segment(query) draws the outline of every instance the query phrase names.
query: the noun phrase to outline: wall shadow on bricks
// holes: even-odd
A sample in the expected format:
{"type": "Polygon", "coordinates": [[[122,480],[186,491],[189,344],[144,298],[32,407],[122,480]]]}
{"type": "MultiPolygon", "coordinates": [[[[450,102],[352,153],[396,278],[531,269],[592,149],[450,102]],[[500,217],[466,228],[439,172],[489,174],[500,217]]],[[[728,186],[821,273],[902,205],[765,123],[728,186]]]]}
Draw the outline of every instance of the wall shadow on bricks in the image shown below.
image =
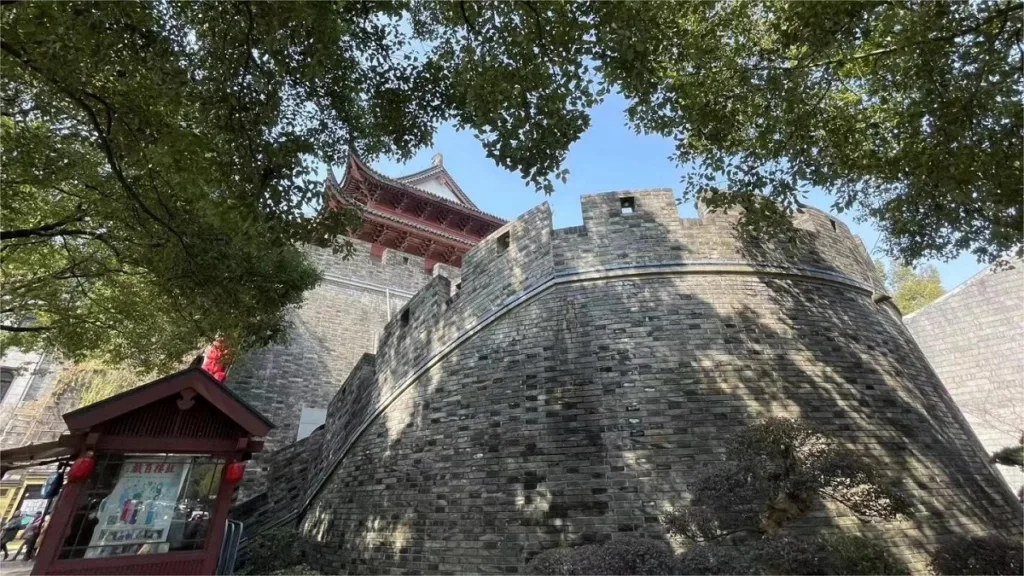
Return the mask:
{"type": "MultiPolygon", "coordinates": [[[[909,561],[921,566],[937,542],[954,534],[997,531],[1020,538],[1021,509],[993,472],[982,449],[891,305],[855,291],[815,286],[815,282],[794,282],[765,278],[769,298],[786,322],[767,322],[757,310],[749,306],[719,319],[723,342],[740,347],[731,360],[737,364],[772,353],[769,342],[783,339],[800,343],[794,354],[772,355],[773,361],[760,367],[772,375],[746,387],[757,397],[749,405],[759,413],[779,412],[777,386],[791,388],[782,402],[843,442],[878,469],[886,471],[915,499],[916,517],[900,526],[899,535],[886,534],[909,561]]],[[[721,364],[701,376],[710,383],[722,378],[721,364]]],[[[884,531],[889,525],[860,525],[865,532],[884,531]]],[[[763,247],[745,245],[752,259],[763,247]]],[[[822,513],[821,518],[833,518],[834,511],[822,513]]],[[[816,517],[805,524],[809,527],[820,521],[816,517]]],[[[815,245],[805,248],[814,255],[815,245]]]]}
{"type": "MultiPolygon", "coordinates": [[[[541,385],[547,418],[542,437],[526,444],[524,455],[545,437],[571,438],[581,453],[579,458],[532,473],[523,481],[543,489],[545,480],[553,478],[585,486],[588,471],[603,482],[609,473],[612,484],[590,488],[595,496],[610,494],[618,531],[660,534],[656,521],[675,491],[678,501],[685,500],[685,485],[701,465],[722,458],[724,440],[741,427],[770,414],[804,418],[836,437],[903,487],[918,505],[915,519],[902,523],[862,523],[841,507],[826,505],[792,528],[799,533],[827,527],[880,533],[919,569],[938,540],[951,534],[995,529],[1012,532],[1019,523],[1019,509],[1011,507],[938,382],[892,312],[873,302],[870,293],[808,279],[786,279],[766,275],[735,282],[739,277],[709,277],[710,283],[721,282],[717,293],[738,299],[702,299],[667,280],[616,281],[611,304],[601,314],[604,322],[585,319],[588,302],[602,299],[562,288],[565,312],[554,349],[563,351],[570,366],[583,357],[599,359],[589,379],[585,370],[558,371],[541,385]],[[575,395],[576,387],[588,379],[621,406],[616,425],[595,427],[577,424],[586,395],[575,395]],[[640,336],[688,345],[696,334],[704,346],[675,356],[676,370],[664,371],[666,355],[648,352],[640,336]],[[625,509],[619,505],[629,490],[640,492],[625,509]],[[646,393],[667,404],[665,413],[651,405],[646,393]],[[599,336],[601,331],[621,334],[621,343],[599,336]],[[615,486],[614,473],[626,472],[625,485],[615,486]],[[743,295],[760,301],[761,307],[743,303],[743,295]]],[[[526,561],[542,547],[607,539],[608,525],[595,516],[572,519],[571,511],[596,508],[602,515],[610,500],[548,487],[546,518],[562,518],[563,522],[547,523],[527,546],[526,561]]],[[[809,261],[823,261],[811,245],[803,249],[809,261]]]]}
{"type": "MultiPolygon", "coordinates": [[[[958,532],[1010,529],[1019,525],[1019,510],[1011,506],[939,384],[897,318],[864,291],[815,281],[765,275],[756,277],[711,276],[701,281],[720,285],[709,293],[733,297],[701,299],[673,281],[648,279],[606,282],[603,296],[588,294],[587,289],[562,289],[565,312],[556,345],[574,368],[551,375],[541,388],[547,417],[543,437],[525,445],[528,452],[546,437],[572,438],[582,457],[532,473],[531,485],[553,478],[585,484],[587,468],[602,459],[612,475],[625,469],[630,485],[590,490],[622,499],[624,490],[641,490],[630,509],[617,509],[618,530],[657,533],[656,520],[672,491],[685,500],[685,483],[702,464],[722,458],[724,440],[744,425],[772,414],[803,418],[826,430],[896,481],[916,500],[917,518],[905,523],[862,524],[841,507],[823,508],[793,528],[797,532],[829,527],[856,527],[867,532],[882,530],[891,544],[919,568],[939,539],[958,532]],[[582,397],[574,389],[582,382],[597,385],[625,409],[612,427],[577,425],[582,397]],[[665,356],[644,348],[659,337],[693,349],[673,356],[677,369],[665,371],[665,356]],[[583,320],[588,302],[605,301],[598,322],[583,320]],[[667,404],[668,421],[640,390],[667,404]],[[577,370],[576,361],[586,357],[599,359],[592,369],[577,370]],[[602,331],[620,334],[621,342],[599,336],[602,331]],[[759,306],[742,303],[745,297],[760,302],[759,306]]],[[[593,527],[579,520],[546,525],[528,546],[527,558],[536,552],[536,541],[546,546],[606,538],[608,526],[598,521],[593,527]]],[[[549,518],[592,506],[603,511],[608,500],[547,487],[549,518]]],[[[801,256],[810,261],[824,261],[811,244],[801,256]]],[[[594,476],[604,480],[605,467],[594,476]]]]}
{"type": "MultiPolygon", "coordinates": [[[[838,239],[835,256],[816,253],[813,245],[799,255],[802,263],[864,273],[856,287],[782,274],[726,273],[646,274],[561,284],[513,310],[473,336],[414,381],[366,430],[330,476],[301,521],[311,563],[327,573],[515,573],[544,548],[597,541],[625,533],[663,538],[658,516],[686,498],[686,486],[705,465],[723,459],[726,439],[742,427],[770,414],[803,418],[825,429],[903,485],[920,508],[917,518],[905,523],[865,525],[838,509],[823,508],[792,528],[796,533],[824,528],[877,531],[920,569],[928,551],[947,533],[991,528],[1012,531],[1019,525],[1019,508],[1010,508],[938,383],[896,317],[872,300],[872,282],[860,256],[842,247],[838,239]]],[[[416,336],[418,350],[435,350],[450,338],[442,329],[416,336]]],[[[665,254],[690,253],[677,229],[662,232],[665,254]]],[[[625,249],[595,244],[604,251],[587,264],[612,264],[625,249]]],[[[657,226],[643,226],[647,240],[659,237],[657,226]]],[[[834,231],[831,222],[804,223],[834,231]]],[[[725,227],[701,222],[716,233],[725,227]]],[[[407,375],[412,366],[395,365],[407,375]]],[[[554,254],[553,262],[571,262],[554,254]]]]}

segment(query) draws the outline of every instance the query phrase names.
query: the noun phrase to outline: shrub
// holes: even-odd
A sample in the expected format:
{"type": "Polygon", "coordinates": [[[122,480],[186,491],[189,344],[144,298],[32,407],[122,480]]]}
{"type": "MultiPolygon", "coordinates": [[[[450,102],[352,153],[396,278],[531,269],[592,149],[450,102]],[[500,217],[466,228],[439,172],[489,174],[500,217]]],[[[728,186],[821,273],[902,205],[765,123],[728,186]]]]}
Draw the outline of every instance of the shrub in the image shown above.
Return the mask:
{"type": "Polygon", "coordinates": [[[706,542],[739,533],[773,535],[780,533],[787,523],[803,516],[825,499],[841,504],[858,515],[888,520],[911,514],[911,505],[903,493],[866,461],[834,439],[799,420],[771,416],[758,423],[745,427],[731,437],[727,445],[726,460],[706,467],[690,484],[691,501],[661,519],[668,532],[696,542],[706,542]]]}
{"type": "Polygon", "coordinates": [[[270,573],[268,576],[320,576],[321,573],[304,564],[300,564],[298,565],[290,566],[270,573]]]}
{"type": "Polygon", "coordinates": [[[249,541],[245,549],[245,559],[244,566],[236,572],[241,575],[252,574],[269,574],[277,572],[284,574],[294,573],[285,571],[293,568],[298,569],[302,562],[296,546],[296,532],[288,526],[282,526],[258,534],[249,541]]]}
{"type": "Polygon", "coordinates": [[[576,557],[574,548],[555,548],[546,551],[538,555],[527,564],[527,574],[547,575],[568,576],[581,573],[574,565],[574,561],[576,557]]]}
{"type": "Polygon", "coordinates": [[[760,575],[783,574],[809,575],[814,574],[875,575],[909,574],[908,566],[892,555],[881,542],[858,536],[838,535],[804,540],[783,537],[767,538],[736,545],[724,545],[704,544],[696,546],[678,559],[678,569],[680,574],[741,574],[760,575]]]}
{"type": "Polygon", "coordinates": [[[965,537],[961,536],[944,543],[937,551],[930,564],[933,573],[939,575],[981,575],[1009,575],[1020,576],[1024,571],[1024,552],[1020,541],[1015,542],[998,536],[985,536],[965,537]]]}
{"type": "Polygon", "coordinates": [[[798,574],[887,575],[910,574],[908,567],[891,553],[882,542],[856,535],[830,535],[808,540],[798,540],[787,538],[766,539],[763,543],[758,558],[760,564],[773,574],[798,574]]]}
{"type": "Polygon", "coordinates": [[[698,544],[677,559],[677,573],[687,575],[697,575],[701,574],[718,575],[755,575],[766,574],[763,567],[759,565],[755,553],[756,549],[755,545],[739,546],[716,544],[698,544]]]}
{"type": "Polygon", "coordinates": [[[587,545],[574,548],[558,548],[542,553],[532,560],[527,567],[528,574],[553,574],[569,576],[582,575],[661,575],[674,574],[678,572],[673,553],[667,545],[655,540],[635,538],[619,538],[603,544],[587,545]]]}

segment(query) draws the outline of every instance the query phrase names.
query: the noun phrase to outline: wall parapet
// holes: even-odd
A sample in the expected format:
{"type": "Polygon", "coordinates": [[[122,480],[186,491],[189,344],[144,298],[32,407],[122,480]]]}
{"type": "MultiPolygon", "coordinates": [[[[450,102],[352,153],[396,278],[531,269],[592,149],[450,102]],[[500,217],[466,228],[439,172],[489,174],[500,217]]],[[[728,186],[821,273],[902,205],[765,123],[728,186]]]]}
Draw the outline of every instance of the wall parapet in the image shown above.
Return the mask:
{"type": "Polygon", "coordinates": [[[364,355],[330,404],[319,460],[302,510],[306,509],[360,436],[417,378],[490,323],[544,292],[562,284],[638,276],[658,276],[692,274],[739,274],[792,277],[838,285],[870,296],[884,290],[862,243],[847,227],[818,210],[806,210],[796,217],[798,236],[793,242],[752,244],[737,231],[735,214],[707,214],[695,219],[680,219],[671,190],[616,192],[582,197],[584,225],[554,230],[549,206],[545,203],[498,229],[465,256],[460,278],[454,282],[442,273],[435,276],[385,325],[376,356],[364,355]]]}

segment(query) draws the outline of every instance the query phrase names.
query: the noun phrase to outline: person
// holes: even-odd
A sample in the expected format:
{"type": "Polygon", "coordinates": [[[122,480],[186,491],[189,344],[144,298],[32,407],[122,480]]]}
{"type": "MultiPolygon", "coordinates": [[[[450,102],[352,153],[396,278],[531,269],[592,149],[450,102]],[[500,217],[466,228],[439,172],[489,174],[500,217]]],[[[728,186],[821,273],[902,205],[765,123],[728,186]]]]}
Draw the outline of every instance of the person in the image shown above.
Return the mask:
{"type": "Polygon", "coordinates": [[[35,547],[33,548],[39,548],[44,540],[49,526],[50,514],[45,514],[43,517],[43,521],[38,534],[36,538],[35,547]]]}
{"type": "Polygon", "coordinates": [[[32,561],[35,550],[36,544],[40,536],[44,520],[42,512],[36,512],[34,518],[30,524],[25,530],[23,536],[25,551],[25,560],[32,561]]]}
{"type": "Polygon", "coordinates": [[[64,545],[71,548],[69,555],[70,558],[83,558],[91,540],[95,529],[99,522],[97,511],[99,507],[99,501],[94,499],[89,502],[87,509],[76,514],[72,521],[68,538],[64,545]]]}
{"type": "Polygon", "coordinates": [[[2,548],[3,555],[3,559],[6,560],[9,558],[9,554],[7,544],[13,541],[16,537],[21,528],[22,513],[19,510],[14,516],[3,525],[2,535],[0,535],[0,548],[2,548]]]}
{"type": "Polygon", "coordinates": [[[180,549],[187,550],[201,549],[204,542],[206,523],[203,512],[194,512],[185,527],[183,543],[180,549]]]}

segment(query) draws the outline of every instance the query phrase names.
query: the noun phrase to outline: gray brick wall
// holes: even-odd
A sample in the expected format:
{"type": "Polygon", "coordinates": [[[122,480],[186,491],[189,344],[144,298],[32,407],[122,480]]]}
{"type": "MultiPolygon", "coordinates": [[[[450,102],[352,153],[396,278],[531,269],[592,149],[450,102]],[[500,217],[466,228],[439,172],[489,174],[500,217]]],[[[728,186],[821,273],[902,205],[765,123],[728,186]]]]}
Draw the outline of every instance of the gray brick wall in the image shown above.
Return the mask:
{"type": "Polygon", "coordinates": [[[804,418],[828,430],[903,485],[916,502],[917,514],[907,522],[866,526],[839,509],[823,509],[796,530],[859,528],[880,533],[919,570],[941,537],[955,532],[995,530],[1020,535],[1021,513],[890,304],[871,298],[880,285],[861,243],[841,224],[814,210],[799,216],[800,239],[778,246],[750,246],[735,235],[732,216],[713,215],[680,221],[668,190],[583,197],[585,226],[553,232],[548,208],[542,205],[488,238],[466,257],[460,287],[436,276],[384,330],[376,357],[364,357],[332,400],[301,522],[312,563],[325,572],[516,572],[543,548],[633,533],[661,536],[658,516],[681,498],[700,465],[722,458],[725,439],[738,428],[770,413],[804,418]],[[634,196],[637,213],[621,215],[618,197],[634,196]],[[511,245],[502,251],[499,237],[510,230],[511,245]]]}
{"type": "Polygon", "coordinates": [[[231,511],[231,518],[241,521],[246,525],[243,540],[261,532],[267,527],[285,519],[291,513],[295,512],[306,496],[312,471],[317,467],[317,459],[320,453],[323,429],[315,430],[310,436],[268,453],[261,462],[267,469],[266,476],[267,489],[233,507],[231,511]]]}
{"type": "MultiPolygon", "coordinates": [[[[935,302],[903,319],[906,325],[986,449],[990,453],[1019,442],[1024,431],[1024,307],[1024,263],[1017,259],[1010,269],[999,270],[987,269],[935,302]]],[[[1013,490],[1019,490],[1024,483],[1024,477],[1019,468],[1000,466],[1001,471],[1013,490]]]]}
{"type": "MultiPolygon", "coordinates": [[[[380,261],[371,258],[369,244],[354,239],[355,254],[348,261],[326,249],[307,248],[308,252],[326,278],[318,287],[306,294],[303,305],[291,315],[292,328],[287,345],[274,346],[252,353],[236,362],[229,372],[226,384],[270,419],[276,426],[267,439],[265,450],[249,466],[239,494],[243,500],[265,489],[270,454],[295,440],[302,407],[325,408],[362,355],[374,351],[389,315],[394,316],[407,301],[409,296],[427,283],[433,276],[424,271],[424,259],[387,249],[380,261]]],[[[453,274],[452,269],[438,265],[437,274],[453,274]]]]}

